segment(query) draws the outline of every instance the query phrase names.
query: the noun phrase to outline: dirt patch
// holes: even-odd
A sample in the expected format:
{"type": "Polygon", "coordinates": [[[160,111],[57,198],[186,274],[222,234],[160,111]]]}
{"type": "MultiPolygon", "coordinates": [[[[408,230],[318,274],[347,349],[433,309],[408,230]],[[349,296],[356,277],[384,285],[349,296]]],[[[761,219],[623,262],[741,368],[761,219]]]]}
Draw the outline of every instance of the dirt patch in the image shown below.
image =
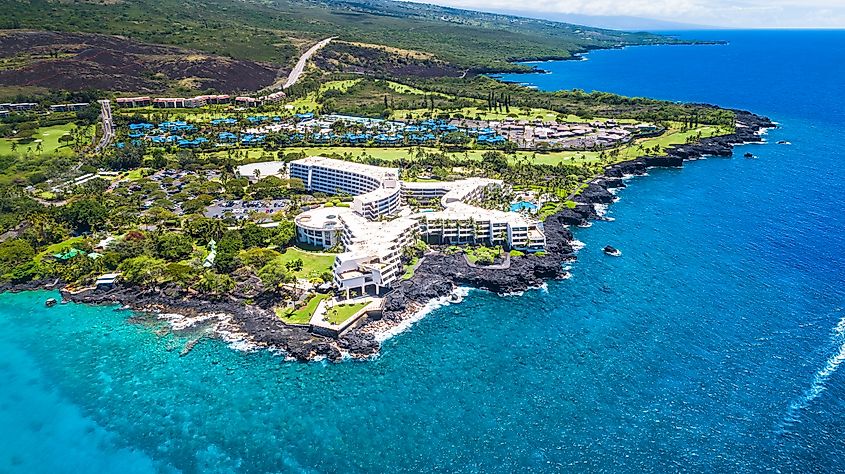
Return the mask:
{"type": "Polygon", "coordinates": [[[161,93],[183,84],[189,84],[199,90],[211,89],[225,93],[258,90],[274,82],[279,70],[271,64],[228,58],[176,47],[147,44],[116,36],[38,31],[0,30],[0,59],[7,64],[15,64],[12,68],[0,70],[0,86],[33,86],[68,90],[97,89],[145,93],[161,93]]]}
{"type": "Polygon", "coordinates": [[[333,42],[316,54],[314,58],[315,64],[323,70],[331,72],[349,72],[396,78],[409,77],[459,77],[464,72],[453,64],[440,60],[429,54],[413,51],[374,45],[366,45],[359,43],[333,42]]]}

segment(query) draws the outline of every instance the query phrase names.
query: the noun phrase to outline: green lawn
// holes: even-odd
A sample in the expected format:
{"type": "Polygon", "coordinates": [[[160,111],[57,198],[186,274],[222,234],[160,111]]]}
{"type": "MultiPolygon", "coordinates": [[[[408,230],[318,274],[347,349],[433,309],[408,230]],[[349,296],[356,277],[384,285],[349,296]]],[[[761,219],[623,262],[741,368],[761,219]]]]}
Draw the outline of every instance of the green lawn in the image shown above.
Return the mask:
{"type": "Polygon", "coordinates": [[[291,247],[277,259],[284,263],[286,263],[300,257],[303,263],[303,269],[293,274],[298,278],[308,279],[318,277],[325,272],[330,271],[335,259],[335,255],[333,254],[310,252],[291,247]]]}
{"type": "MultiPolygon", "coordinates": [[[[557,120],[561,114],[548,109],[538,108],[532,108],[512,107],[509,112],[504,112],[490,111],[483,107],[467,107],[463,108],[447,110],[435,109],[433,114],[449,114],[453,116],[459,114],[468,119],[474,119],[479,117],[483,120],[503,120],[507,118],[511,118],[517,120],[534,120],[538,118],[547,121],[557,120]]],[[[397,119],[403,119],[410,115],[415,119],[419,119],[431,115],[430,109],[401,109],[393,112],[392,118],[397,119]]],[[[584,123],[598,121],[606,121],[606,118],[596,118],[586,119],[570,114],[565,116],[565,121],[575,123],[584,123]]],[[[617,119],[616,121],[620,123],[635,123],[635,120],[627,119],[617,119]]]]}
{"type": "Polygon", "coordinates": [[[419,261],[419,257],[414,257],[408,264],[404,266],[404,273],[401,278],[403,280],[407,280],[413,277],[415,273],[416,267],[419,261]]]}
{"type": "Polygon", "coordinates": [[[69,238],[61,242],[53,244],[49,246],[35,256],[35,260],[40,262],[44,258],[60,252],[60,251],[71,248],[84,242],[85,238],[81,236],[69,238]]]}
{"type": "MultiPolygon", "coordinates": [[[[322,155],[339,155],[345,159],[356,160],[370,157],[386,161],[396,161],[402,159],[413,159],[419,147],[362,147],[340,146],[309,147],[288,147],[280,150],[285,153],[302,152],[309,156],[322,155]]],[[[633,143],[619,148],[619,156],[605,158],[605,164],[633,159],[645,153],[638,147],[649,148],[659,145],[663,148],[686,143],[687,138],[701,132],[703,138],[730,133],[730,130],[713,126],[702,126],[692,130],[683,132],[674,126],[665,133],[658,137],[638,140],[633,143]]],[[[511,163],[527,162],[533,164],[555,165],[559,163],[576,164],[601,164],[600,151],[564,151],[543,153],[532,151],[519,151],[509,156],[511,163]]],[[[481,161],[483,154],[490,150],[479,149],[446,153],[456,158],[467,158],[481,161]]],[[[273,154],[260,148],[240,149],[241,154],[245,151],[250,159],[259,158],[263,153],[268,160],[274,159],[273,154]]],[[[428,153],[441,151],[431,147],[421,147],[428,153]]],[[[211,152],[219,156],[227,152],[211,152]]],[[[609,156],[611,149],[604,152],[609,156]]]]}
{"type": "Polygon", "coordinates": [[[337,325],[344,322],[369,304],[369,302],[361,302],[359,303],[340,304],[328,308],[326,318],[329,323],[337,325]]]}
{"type": "Polygon", "coordinates": [[[70,146],[62,145],[58,141],[60,137],[68,133],[75,125],[71,123],[69,124],[38,128],[32,137],[33,141],[25,143],[18,139],[0,139],[0,155],[5,155],[12,154],[12,142],[18,143],[15,153],[20,154],[24,154],[29,147],[32,153],[36,153],[36,147],[39,139],[43,148],[41,154],[48,154],[56,152],[71,154],[73,149],[70,146]]]}
{"type": "Polygon", "coordinates": [[[321,84],[319,90],[319,94],[322,94],[329,90],[334,90],[342,92],[347,92],[349,88],[359,83],[363,79],[357,78],[356,79],[342,80],[335,81],[331,81],[321,84]]]}
{"type": "Polygon", "coordinates": [[[331,297],[327,294],[317,294],[312,296],[304,306],[296,310],[288,310],[277,308],[276,311],[277,316],[284,322],[290,324],[308,324],[320,301],[331,297]]]}

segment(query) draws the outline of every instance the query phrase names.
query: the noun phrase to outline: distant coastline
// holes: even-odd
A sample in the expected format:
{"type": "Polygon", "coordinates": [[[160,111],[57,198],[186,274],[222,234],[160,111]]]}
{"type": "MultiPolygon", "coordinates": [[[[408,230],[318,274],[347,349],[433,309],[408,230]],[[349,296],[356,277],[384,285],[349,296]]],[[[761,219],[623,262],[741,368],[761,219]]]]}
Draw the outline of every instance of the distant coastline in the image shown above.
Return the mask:
{"type": "MultiPolygon", "coordinates": [[[[583,61],[588,60],[587,55],[596,51],[602,51],[621,50],[638,47],[667,46],[705,46],[709,45],[720,46],[730,44],[725,40],[691,40],[682,42],[672,42],[632,45],[625,45],[605,47],[588,47],[574,52],[569,56],[548,56],[528,57],[509,60],[510,63],[515,64],[528,65],[524,63],[546,63],[562,61],[583,61]]],[[[521,75],[524,74],[549,74],[552,72],[539,68],[535,67],[531,70],[527,71],[496,71],[484,73],[488,76],[505,83],[520,83],[517,81],[509,81],[496,76],[507,74],[521,75]]]]}

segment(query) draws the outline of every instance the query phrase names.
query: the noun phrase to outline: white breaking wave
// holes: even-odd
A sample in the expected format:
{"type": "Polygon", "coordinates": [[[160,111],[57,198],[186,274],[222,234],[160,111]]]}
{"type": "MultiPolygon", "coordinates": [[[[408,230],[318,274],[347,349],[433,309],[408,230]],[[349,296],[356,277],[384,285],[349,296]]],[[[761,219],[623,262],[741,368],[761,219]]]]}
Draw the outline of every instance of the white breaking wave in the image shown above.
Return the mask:
{"type": "Polygon", "coordinates": [[[607,204],[596,203],[595,205],[594,203],[594,209],[597,215],[602,217],[606,214],[609,207],[607,204]]]}
{"type": "MultiPolygon", "coordinates": [[[[392,337],[408,330],[417,322],[423,319],[425,316],[438,309],[450,305],[450,295],[444,297],[433,299],[424,305],[410,317],[404,320],[395,326],[375,334],[375,338],[380,344],[392,337]]],[[[464,298],[469,294],[471,288],[467,287],[458,287],[452,293],[464,298]]]]}
{"type": "MultiPolygon", "coordinates": [[[[519,297],[524,295],[525,291],[515,291],[513,292],[498,293],[498,296],[503,297],[510,297],[514,296],[519,297]]],[[[532,287],[528,287],[526,291],[539,290],[548,293],[548,284],[545,282],[540,285],[532,287]]]]}
{"type": "Polygon", "coordinates": [[[834,344],[838,344],[838,351],[829,358],[828,358],[824,366],[814,375],[812,384],[802,397],[790,404],[789,408],[786,415],[783,420],[782,425],[789,425],[799,420],[800,412],[812,403],[821,393],[825,391],[827,382],[845,360],[845,317],[843,317],[834,329],[834,344]]]}

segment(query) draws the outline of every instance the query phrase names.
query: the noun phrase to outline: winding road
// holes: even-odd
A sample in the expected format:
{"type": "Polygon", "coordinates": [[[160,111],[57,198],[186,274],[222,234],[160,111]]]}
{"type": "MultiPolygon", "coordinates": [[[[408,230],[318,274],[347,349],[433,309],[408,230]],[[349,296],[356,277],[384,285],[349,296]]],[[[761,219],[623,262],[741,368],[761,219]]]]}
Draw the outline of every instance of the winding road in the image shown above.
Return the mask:
{"type": "Polygon", "coordinates": [[[95,152],[103,151],[112,141],[114,132],[113,123],[110,104],[110,100],[99,100],[101,107],[101,116],[103,131],[103,135],[100,141],[95,147],[95,152]]]}
{"type": "Polygon", "coordinates": [[[292,86],[297,82],[304,71],[308,61],[315,53],[328,44],[337,37],[331,37],[320,41],[313,46],[304,53],[301,56],[282,87],[282,89],[286,89],[292,86]]]}

